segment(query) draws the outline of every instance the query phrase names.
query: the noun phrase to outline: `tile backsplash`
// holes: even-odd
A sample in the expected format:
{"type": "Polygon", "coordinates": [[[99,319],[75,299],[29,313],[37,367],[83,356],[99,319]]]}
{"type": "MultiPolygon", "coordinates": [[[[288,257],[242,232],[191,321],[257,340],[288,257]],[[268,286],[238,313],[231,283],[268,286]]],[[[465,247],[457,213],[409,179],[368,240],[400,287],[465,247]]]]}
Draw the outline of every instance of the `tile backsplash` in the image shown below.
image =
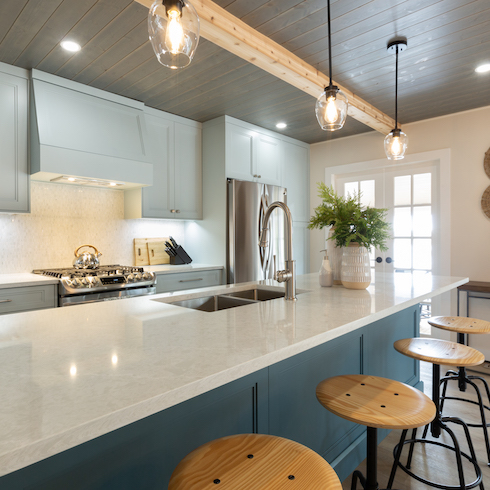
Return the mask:
{"type": "Polygon", "coordinates": [[[168,220],[124,220],[124,191],[39,182],[31,182],[31,214],[0,214],[0,273],[13,273],[30,272],[34,269],[70,267],[74,259],[74,250],[82,244],[92,244],[103,254],[99,259],[102,264],[134,265],[133,238],[171,236],[184,245],[184,222],[168,220]]]}

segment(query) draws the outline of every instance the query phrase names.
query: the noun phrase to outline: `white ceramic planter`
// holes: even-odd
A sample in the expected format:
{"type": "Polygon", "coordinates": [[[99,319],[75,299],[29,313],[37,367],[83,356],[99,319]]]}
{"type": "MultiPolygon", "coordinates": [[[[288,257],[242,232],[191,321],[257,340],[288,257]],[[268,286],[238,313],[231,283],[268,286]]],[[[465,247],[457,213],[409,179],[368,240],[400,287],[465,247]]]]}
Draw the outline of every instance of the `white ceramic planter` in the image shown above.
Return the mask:
{"type": "Polygon", "coordinates": [[[371,271],[369,259],[368,249],[356,243],[352,243],[347,247],[343,248],[341,271],[341,280],[344,287],[351,289],[366,289],[369,285],[371,281],[371,271]]]}

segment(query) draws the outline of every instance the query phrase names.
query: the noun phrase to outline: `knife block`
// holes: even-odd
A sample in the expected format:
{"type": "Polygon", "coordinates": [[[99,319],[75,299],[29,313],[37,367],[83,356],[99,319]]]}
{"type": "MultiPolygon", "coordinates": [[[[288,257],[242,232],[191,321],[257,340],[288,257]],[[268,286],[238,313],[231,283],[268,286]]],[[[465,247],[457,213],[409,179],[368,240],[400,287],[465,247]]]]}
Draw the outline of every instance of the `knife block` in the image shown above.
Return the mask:
{"type": "Polygon", "coordinates": [[[183,248],[179,245],[175,250],[177,254],[176,256],[171,256],[170,259],[170,264],[175,265],[188,264],[192,262],[192,260],[190,257],[183,248]]]}

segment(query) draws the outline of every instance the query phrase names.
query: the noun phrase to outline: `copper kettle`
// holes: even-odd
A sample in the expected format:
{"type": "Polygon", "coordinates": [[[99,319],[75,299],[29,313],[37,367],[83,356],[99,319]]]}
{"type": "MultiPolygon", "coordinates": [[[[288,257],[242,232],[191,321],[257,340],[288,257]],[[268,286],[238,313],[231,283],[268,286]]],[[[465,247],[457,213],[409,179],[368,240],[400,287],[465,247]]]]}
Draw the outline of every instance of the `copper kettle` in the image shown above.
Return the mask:
{"type": "Polygon", "coordinates": [[[96,247],[86,244],[87,245],[82,245],[75,250],[75,259],[73,263],[74,267],[78,269],[95,269],[99,267],[99,258],[102,254],[98,251],[96,247]],[[84,247],[89,247],[93,249],[95,253],[91,253],[87,251],[80,253],[79,254],[79,250],[84,247]]]}

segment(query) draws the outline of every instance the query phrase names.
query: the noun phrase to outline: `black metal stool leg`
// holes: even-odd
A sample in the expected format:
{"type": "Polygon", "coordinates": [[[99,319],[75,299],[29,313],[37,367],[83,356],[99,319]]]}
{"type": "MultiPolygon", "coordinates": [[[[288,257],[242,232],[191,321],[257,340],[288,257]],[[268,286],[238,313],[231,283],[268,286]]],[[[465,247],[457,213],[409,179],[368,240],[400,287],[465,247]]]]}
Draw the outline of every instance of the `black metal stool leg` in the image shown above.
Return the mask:
{"type": "MultiPolygon", "coordinates": [[[[397,447],[395,458],[390,475],[387,487],[387,490],[391,490],[394,481],[396,470],[398,466],[404,443],[407,435],[408,429],[402,431],[400,440],[397,447]]],[[[417,429],[413,429],[412,436],[415,434],[417,429]]],[[[410,450],[412,451],[414,445],[411,445],[410,450]]]]}
{"type": "MultiPolygon", "coordinates": [[[[407,461],[406,466],[409,470],[410,468],[413,455],[414,445],[415,444],[413,441],[410,445],[408,458],[407,461]]],[[[416,439],[417,428],[414,428],[412,432],[411,439],[412,441],[416,439]]],[[[429,427],[427,426],[426,426],[427,428],[429,427]]]]}
{"type": "Polygon", "coordinates": [[[450,430],[446,425],[445,429],[451,438],[452,439],[455,450],[456,459],[458,471],[458,475],[461,487],[461,490],[466,490],[465,482],[464,477],[462,461],[461,452],[457,439],[451,429],[450,430]]]}
{"type": "Polygon", "coordinates": [[[352,474],[351,490],[356,490],[357,488],[357,480],[359,479],[361,485],[365,490],[366,486],[366,481],[364,477],[360,471],[356,470],[352,474]]]}
{"type": "Polygon", "coordinates": [[[367,427],[367,450],[366,473],[366,485],[365,490],[378,490],[379,487],[377,481],[377,428],[367,427]]]}
{"type": "MultiPolygon", "coordinates": [[[[481,471],[477,464],[476,465],[477,460],[476,455],[467,424],[461,419],[457,417],[446,417],[441,420],[444,422],[449,421],[462,426],[465,433],[466,438],[472,461],[475,468],[476,476],[481,478],[481,471]]],[[[481,490],[484,490],[482,479],[479,485],[481,490]]],[[[446,425],[445,430],[450,432],[446,425]]],[[[461,451],[459,456],[461,460],[461,451]]]]}
{"type": "Polygon", "coordinates": [[[360,471],[356,470],[352,475],[351,490],[356,490],[357,484],[357,480],[359,480],[364,490],[380,490],[377,481],[377,429],[367,426],[367,447],[366,470],[366,478],[360,471]]]}

